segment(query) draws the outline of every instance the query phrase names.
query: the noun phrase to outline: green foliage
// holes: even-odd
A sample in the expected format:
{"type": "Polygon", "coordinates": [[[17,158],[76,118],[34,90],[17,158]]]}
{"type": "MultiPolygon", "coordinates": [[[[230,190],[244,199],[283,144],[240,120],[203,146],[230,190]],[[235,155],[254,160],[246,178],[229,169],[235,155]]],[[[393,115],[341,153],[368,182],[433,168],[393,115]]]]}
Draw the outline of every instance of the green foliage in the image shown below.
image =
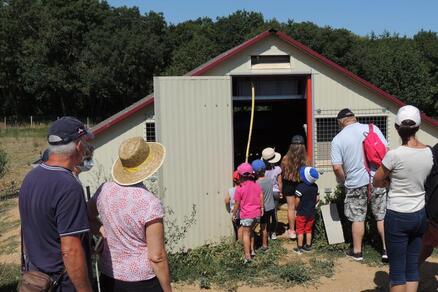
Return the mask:
{"type": "Polygon", "coordinates": [[[164,223],[165,227],[165,243],[167,251],[171,253],[176,252],[179,246],[178,246],[181,242],[186,236],[188,231],[193,225],[196,221],[196,214],[197,212],[195,203],[194,205],[193,203],[191,213],[187,215],[183,218],[182,222],[178,222],[177,218],[174,216],[174,212],[169,206],[165,207],[165,212],[166,214],[164,223]]]}
{"type": "Polygon", "coordinates": [[[358,36],[346,29],[335,29],[328,26],[320,27],[310,22],[297,23],[292,20],[282,24],[275,19],[266,20],[261,13],[241,10],[214,20],[206,17],[175,24],[167,24],[162,13],[150,12],[142,15],[136,7],[111,7],[106,1],[90,0],[75,0],[71,1],[2,0],[0,6],[0,114],[9,116],[38,115],[60,116],[66,114],[104,118],[130,105],[153,91],[153,75],[182,75],[214,57],[238,45],[261,32],[273,28],[283,31],[309,47],[403,100],[418,106],[429,115],[438,116],[438,40],[436,32],[421,31],[412,38],[402,37],[386,33],[378,36],[372,33],[364,37],[358,36]]]}
{"type": "Polygon", "coordinates": [[[20,269],[19,265],[14,264],[10,264],[0,263],[0,291],[16,291],[16,287],[17,287],[20,275],[20,269]]]}
{"type": "Polygon", "coordinates": [[[4,150],[0,148],[0,180],[5,175],[8,169],[8,158],[7,154],[4,150]]]}
{"type": "Polygon", "coordinates": [[[235,290],[239,284],[247,284],[247,285],[287,287],[299,284],[304,284],[315,281],[322,276],[330,277],[334,271],[334,264],[332,258],[319,258],[311,259],[307,265],[302,260],[292,260],[285,264],[281,264],[280,260],[287,252],[282,246],[282,242],[278,240],[270,242],[270,248],[264,252],[258,252],[256,256],[250,264],[244,264],[242,255],[243,251],[243,247],[238,243],[229,241],[225,241],[217,245],[207,245],[185,252],[170,254],[169,259],[172,281],[179,282],[198,283],[201,288],[209,288],[214,285],[226,290],[235,290]]]}

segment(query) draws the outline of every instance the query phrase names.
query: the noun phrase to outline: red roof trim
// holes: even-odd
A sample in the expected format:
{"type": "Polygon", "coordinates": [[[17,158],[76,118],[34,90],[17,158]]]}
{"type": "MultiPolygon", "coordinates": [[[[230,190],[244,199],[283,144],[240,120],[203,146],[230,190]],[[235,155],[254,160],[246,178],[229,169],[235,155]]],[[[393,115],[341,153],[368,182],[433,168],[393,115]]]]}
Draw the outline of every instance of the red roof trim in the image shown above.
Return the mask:
{"type": "MultiPolygon", "coordinates": [[[[271,35],[276,35],[282,40],[288,43],[303,52],[320,61],[336,71],[359,83],[394,104],[400,107],[406,105],[401,100],[360,77],[343,67],[337,64],[282,32],[278,32],[273,30],[263,32],[238,46],[231,49],[202,65],[187,73],[186,76],[199,76],[219,65],[247,48],[264,39],[271,35]]],[[[94,134],[97,135],[105,131],[112,126],[118,123],[147,106],[154,103],[153,96],[144,97],[144,100],[125,112],[122,113],[115,118],[106,122],[106,120],[96,126],[92,129],[94,134]]],[[[429,123],[433,126],[438,126],[438,121],[421,112],[422,120],[429,123]]]]}
{"type": "MultiPolygon", "coordinates": [[[[343,67],[337,64],[313,50],[299,42],[295,40],[286,34],[282,32],[276,32],[276,34],[279,38],[320,61],[335,70],[343,74],[366,87],[367,88],[375,92],[389,101],[398,106],[402,107],[406,104],[396,97],[390,94],[371,83],[365,80],[343,67]]],[[[434,126],[438,126],[438,121],[430,117],[423,113],[421,113],[422,119],[427,122],[434,126]]]]}
{"type": "Polygon", "coordinates": [[[153,96],[149,96],[149,98],[145,98],[145,100],[134,107],[121,114],[112,120],[109,120],[111,121],[105,123],[105,121],[101,124],[99,124],[92,128],[92,133],[96,136],[107,130],[107,129],[120,122],[144,108],[154,103],[154,99],[153,96]]]}

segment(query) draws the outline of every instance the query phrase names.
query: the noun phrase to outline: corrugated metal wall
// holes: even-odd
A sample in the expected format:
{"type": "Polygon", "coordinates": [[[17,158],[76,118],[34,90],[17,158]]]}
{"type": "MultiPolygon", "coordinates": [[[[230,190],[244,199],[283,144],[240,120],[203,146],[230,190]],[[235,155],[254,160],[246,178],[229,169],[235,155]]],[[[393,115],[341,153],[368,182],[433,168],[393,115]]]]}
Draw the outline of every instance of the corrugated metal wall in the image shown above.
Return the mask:
{"type": "Polygon", "coordinates": [[[231,82],[230,77],[155,77],[154,81],[156,129],[158,141],[164,144],[167,150],[167,156],[160,173],[160,191],[164,204],[173,210],[175,217],[181,225],[184,217],[189,214],[194,204],[196,208],[196,222],[188,231],[185,238],[182,242],[182,248],[192,248],[210,242],[218,241],[225,236],[230,236],[232,232],[230,217],[226,211],[223,201],[226,190],[232,186],[233,156],[231,82]]]}

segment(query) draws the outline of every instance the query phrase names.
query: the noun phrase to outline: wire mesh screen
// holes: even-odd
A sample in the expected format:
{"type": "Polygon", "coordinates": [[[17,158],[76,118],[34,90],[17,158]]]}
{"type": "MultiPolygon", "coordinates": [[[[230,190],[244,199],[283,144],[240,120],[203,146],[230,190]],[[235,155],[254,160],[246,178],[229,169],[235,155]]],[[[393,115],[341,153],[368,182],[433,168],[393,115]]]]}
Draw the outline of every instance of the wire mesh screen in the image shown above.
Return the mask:
{"type": "Polygon", "coordinates": [[[146,141],[150,142],[154,142],[156,141],[155,128],[155,122],[153,121],[147,121],[146,124],[145,131],[146,131],[145,135],[146,137],[146,141]]]}
{"type": "MultiPolygon", "coordinates": [[[[315,113],[316,131],[315,136],[316,136],[314,153],[315,155],[315,164],[317,168],[331,170],[331,142],[336,135],[340,130],[336,117],[338,110],[317,110],[315,113]]],[[[367,124],[371,123],[377,126],[385,137],[387,140],[387,119],[388,117],[385,109],[362,110],[352,109],[360,123],[367,124]]]]}

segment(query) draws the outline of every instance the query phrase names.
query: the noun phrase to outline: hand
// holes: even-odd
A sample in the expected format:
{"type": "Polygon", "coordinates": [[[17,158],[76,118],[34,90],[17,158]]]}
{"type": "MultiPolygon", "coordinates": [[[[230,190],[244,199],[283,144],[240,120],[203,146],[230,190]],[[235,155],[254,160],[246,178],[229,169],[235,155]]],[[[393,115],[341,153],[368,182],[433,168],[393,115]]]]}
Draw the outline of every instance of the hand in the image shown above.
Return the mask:
{"type": "Polygon", "coordinates": [[[261,216],[265,215],[264,214],[264,208],[261,208],[261,216]]]}
{"type": "Polygon", "coordinates": [[[232,216],[232,220],[234,223],[237,219],[237,217],[234,213],[232,216]]]}
{"type": "Polygon", "coordinates": [[[284,194],[280,193],[279,199],[283,199],[283,195],[284,194]]]}
{"type": "Polygon", "coordinates": [[[104,238],[106,237],[105,230],[103,226],[104,225],[100,226],[99,231],[100,235],[104,238]]]}

